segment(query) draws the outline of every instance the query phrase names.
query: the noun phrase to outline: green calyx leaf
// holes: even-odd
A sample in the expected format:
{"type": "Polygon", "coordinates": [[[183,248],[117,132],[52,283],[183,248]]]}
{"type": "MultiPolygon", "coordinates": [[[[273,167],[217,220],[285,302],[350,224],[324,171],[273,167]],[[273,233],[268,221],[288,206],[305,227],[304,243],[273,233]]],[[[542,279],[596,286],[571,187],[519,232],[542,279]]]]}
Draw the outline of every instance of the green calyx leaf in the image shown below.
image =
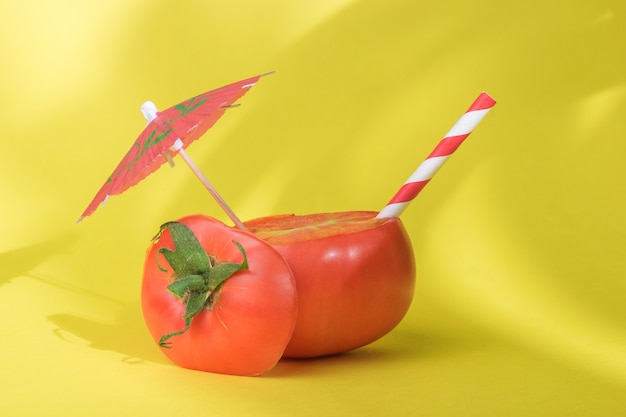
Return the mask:
{"type": "Polygon", "coordinates": [[[202,275],[190,275],[176,280],[167,287],[169,292],[170,292],[178,298],[182,298],[189,292],[205,292],[209,290],[207,286],[205,277],[202,275]]]}
{"type": "MultiPolygon", "coordinates": [[[[233,241],[242,254],[244,259],[241,264],[217,261],[207,254],[192,231],[185,224],[178,222],[168,222],[161,226],[160,230],[154,240],[158,239],[164,230],[168,230],[174,243],[175,250],[160,248],[157,253],[163,255],[173,271],[173,281],[167,288],[173,295],[182,300],[186,308],[183,318],[186,326],[181,330],[164,335],[159,339],[159,346],[170,349],[171,344],[168,340],[187,331],[191,325],[194,317],[206,308],[212,308],[216,292],[225,281],[239,271],[248,269],[248,260],[244,249],[240,243],[233,241]]],[[[157,265],[161,271],[168,271],[159,264],[157,257],[157,265]]]]}
{"type": "MultiPolygon", "coordinates": [[[[160,248],[158,252],[164,255],[167,261],[178,277],[184,277],[190,275],[199,274],[211,268],[211,262],[209,256],[204,250],[191,230],[187,226],[182,223],[176,222],[169,222],[162,225],[157,238],[166,229],[169,231],[175,246],[175,250],[173,251],[167,248],[160,248]]],[[[159,265],[157,259],[157,266],[164,272],[168,270],[159,265]]]]}

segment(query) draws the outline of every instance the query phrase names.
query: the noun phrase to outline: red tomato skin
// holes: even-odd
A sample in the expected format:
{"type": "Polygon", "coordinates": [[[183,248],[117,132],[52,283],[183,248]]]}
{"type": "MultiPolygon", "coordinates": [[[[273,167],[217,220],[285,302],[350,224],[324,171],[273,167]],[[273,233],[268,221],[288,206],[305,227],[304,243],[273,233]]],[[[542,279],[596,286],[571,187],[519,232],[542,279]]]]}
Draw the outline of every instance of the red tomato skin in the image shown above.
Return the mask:
{"type": "MultiPolygon", "coordinates": [[[[195,317],[191,326],[186,332],[170,339],[171,348],[161,348],[162,352],[172,361],[182,367],[196,370],[233,375],[259,375],[275,366],[292,334],[297,316],[297,298],[294,279],[290,269],[282,257],[274,248],[247,232],[231,228],[212,218],[201,215],[184,217],[178,221],[190,227],[207,253],[215,256],[221,261],[241,263],[244,258],[232,241],[238,241],[244,248],[248,257],[249,269],[238,272],[224,282],[213,310],[204,310],[195,317]]],[[[162,247],[175,249],[169,233],[166,229],[160,237],[149,249],[145,262],[142,286],[142,311],[149,331],[156,343],[164,335],[184,328],[185,305],[166,289],[171,282],[171,273],[159,270],[156,259],[161,266],[167,268],[167,261],[157,250],[162,247]]]]}
{"type": "MultiPolygon", "coordinates": [[[[299,306],[297,323],[290,341],[282,356],[289,358],[309,358],[342,353],[368,344],[382,337],[394,328],[403,319],[411,304],[415,288],[416,270],[413,250],[408,233],[399,219],[393,218],[377,223],[367,230],[290,243],[274,244],[275,248],[285,257],[293,272],[296,282],[299,306]]],[[[377,213],[368,212],[372,219],[377,213]]],[[[358,216],[364,216],[365,212],[358,212],[358,216]]]]}

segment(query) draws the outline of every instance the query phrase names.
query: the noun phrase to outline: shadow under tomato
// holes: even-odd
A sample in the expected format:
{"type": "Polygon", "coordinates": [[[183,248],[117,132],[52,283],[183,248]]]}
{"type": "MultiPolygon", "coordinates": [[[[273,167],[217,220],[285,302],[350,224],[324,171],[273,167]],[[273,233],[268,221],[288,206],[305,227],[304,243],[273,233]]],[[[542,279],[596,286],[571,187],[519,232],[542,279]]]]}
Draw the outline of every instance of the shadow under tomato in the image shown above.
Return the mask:
{"type": "Polygon", "coordinates": [[[350,368],[355,366],[376,368],[381,367],[388,368],[395,364],[405,364],[412,361],[420,361],[439,356],[445,357],[469,350],[473,350],[478,347],[476,343],[461,335],[453,335],[423,330],[415,330],[404,328],[397,328],[385,336],[372,344],[341,354],[315,358],[297,359],[283,358],[274,369],[263,375],[267,377],[279,377],[317,374],[340,373],[346,368],[350,368]]]}
{"type": "Polygon", "coordinates": [[[116,319],[111,323],[102,322],[67,314],[57,314],[49,316],[48,320],[56,325],[54,332],[57,337],[69,343],[84,344],[88,347],[94,349],[119,353],[122,357],[122,362],[129,364],[139,364],[147,362],[162,364],[171,364],[158,349],[147,331],[140,311],[134,307],[123,307],[121,311],[116,314],[116,319]]]}
{"type": "Polygon", "coordinates": [[[318,375],[333,373],[342,373],[345,368],[354,367],[357,363],[359,367],[370,366],[375,367],[392,360],[397,359],[390,352],[372,347],[365,347],[341,354],[312,358],[295,359],[289,358],[283,358],[277,363],[276,367],[262,375],[264,377],[277,378],[318,375]]]}

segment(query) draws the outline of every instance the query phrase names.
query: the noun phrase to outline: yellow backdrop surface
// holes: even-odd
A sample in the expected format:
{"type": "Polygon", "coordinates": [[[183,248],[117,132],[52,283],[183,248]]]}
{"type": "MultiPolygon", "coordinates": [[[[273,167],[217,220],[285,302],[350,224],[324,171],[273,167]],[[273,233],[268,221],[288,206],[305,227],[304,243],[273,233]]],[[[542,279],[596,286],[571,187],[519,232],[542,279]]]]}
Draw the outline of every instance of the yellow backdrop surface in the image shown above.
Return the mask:
{"type": "Polygon", "coordinates": [[[626,416],[626,244],[626,140],[626,3],[620,0],[498,2],[494,1],[325,0],[313,1],[47,1],[3,2],[0,33],[2,141],[0,232],[0,412],[7,416],[51,416],[199,415],[222,416],[626,416]],[[188,371],[169,363],[150,339],[140,312],[140,280],[145,250],[161,222],[200,212],[228,221],[183,163],[162,169],[76,226],[76,219],[145,125],[137,107],[149,98],[163,108],[210,89],[271,70],[277,73],[264,79],[200,141],[187,150],[243,220],[271,214],[380,209],[481,91],[488,91],[499,103],[402,216],[412,239],[419,271],[414,302],[404,321],[393,332],[369,346],[341,356],[309,361],[281,361],[273,371],[257,379],[188,371]]]}

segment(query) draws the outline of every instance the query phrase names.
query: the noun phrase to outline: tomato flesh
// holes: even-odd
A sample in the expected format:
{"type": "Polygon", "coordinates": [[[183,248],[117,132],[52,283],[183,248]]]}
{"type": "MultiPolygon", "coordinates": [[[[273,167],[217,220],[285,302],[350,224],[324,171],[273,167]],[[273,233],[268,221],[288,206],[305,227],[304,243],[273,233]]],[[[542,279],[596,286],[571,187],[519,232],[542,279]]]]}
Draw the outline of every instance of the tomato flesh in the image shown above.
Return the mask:
{"type": "Polygon", "coordinates": [[[376,212],[362,211],[324,213],[300,216],[290,215],[271,216],[244,222],[250,231],[276,248],[286,260],[294,274],[298,296],[298,316],[294,332],[284,352],[284,357],[299,358],[314,357],[342,353],[368,344],[387,334],[402,320],[409,308],[413,297],[416,271],[412,246],[407,232],[399,219],[375,219],[376,212]]]}
{"type": "MultiPolygon", "coordinates": [[[[163,353],[171,360],[182,367],[204,371],[237,375],[258,375],[270,369],[278,362],[293,332],[297,315],[297,297],[294,277],[283,257],[270,245],[247,232],[229,227],[216,220],[206,216],[196,215],[177,220],[190,228],[205,251],[219,261],[240,263],[244,257],[233,242],[238,241],[246,251],[249,269],[238,272],[226,280],[214,295],[215,301],[211,309],[205,309],[194,318],[191,326],[186,332],[171,338],[171,348],[162,348],[163,353]]],[[[168,266],[166,259],[158,250],[165,247],[173,251],[174,245],[170,235],[166,229],[149,249],[145,262],[142,286],[142,308],[146,324],[152,336],[157,343],[162,336],[183,328],[185,308],[183,302],[168,291],[167,287],[173,280],[171,271],[163,272],[158,266],[168,266]]]]}

